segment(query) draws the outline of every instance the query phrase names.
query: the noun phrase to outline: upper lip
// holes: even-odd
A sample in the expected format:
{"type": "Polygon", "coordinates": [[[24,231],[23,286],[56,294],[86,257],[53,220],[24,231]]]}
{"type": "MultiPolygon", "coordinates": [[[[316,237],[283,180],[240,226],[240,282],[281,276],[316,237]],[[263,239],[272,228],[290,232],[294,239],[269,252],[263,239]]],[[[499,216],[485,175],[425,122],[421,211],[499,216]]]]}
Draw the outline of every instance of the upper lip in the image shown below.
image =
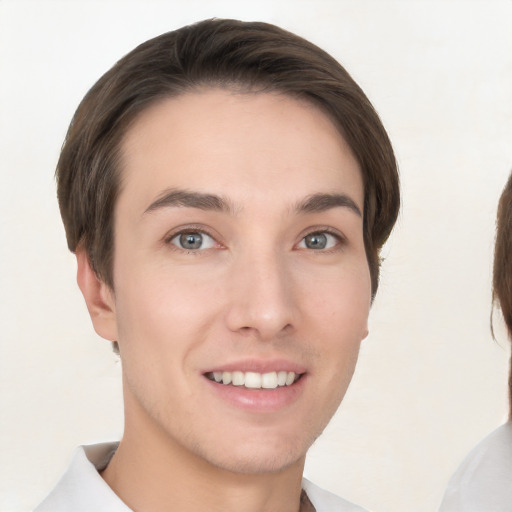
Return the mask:
{"type": "Polygon", "coordinates": [[[220,363],[206,370],[202,373],[221,372],[225,371],[230,372],[236,371],[262,373],[278,372],[281,371],[293,372],[297,374],[301,374],[306,372],[306,368],[302,365],[286,359],[245,359],[227,363],[220,363]]]}

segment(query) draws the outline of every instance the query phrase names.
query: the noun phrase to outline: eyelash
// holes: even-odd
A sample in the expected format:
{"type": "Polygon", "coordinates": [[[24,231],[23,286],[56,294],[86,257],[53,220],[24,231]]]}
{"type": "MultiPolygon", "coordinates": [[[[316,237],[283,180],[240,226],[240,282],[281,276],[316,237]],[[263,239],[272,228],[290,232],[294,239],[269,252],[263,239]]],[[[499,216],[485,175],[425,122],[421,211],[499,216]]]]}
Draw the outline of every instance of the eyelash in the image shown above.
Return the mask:
{"type": "Polygon", "coordinates": [[[217,241],[217,237],[203,227],[196,227],[192,225],[185,228],[179,229],[167,235],[164,240],[165,245],[169,246],[173,250],[190,255],[194,255],[196,256],[205,251],[205,249],[188,250],[177,245],[173,243],[173,240],[182,235],[192,234],[196,234],[205,235],[209,237],[213,240],[215,244],[222,247],[222,244],[217,241]]]}
{"type": "Polygon", "coordinates": [[[302,235],[299,244],[303,242],[308,236],[325,234],[331,236],[336,239],[336,243],[333,247],[326,249],[316,249],[307,248],[303,250],[308,250],[311,252],[315,252],[325,254],[329,254],[338,251],[342,248],[347,244],[347,239],[343,234],[336,230],[330,227],[326,226],[315,226],[315,227],[308,229],[306,233],[302,235]]]}
{"type": "MultiPolygon", "coordinates": [[[[173,240],[182,235],[191,234],[196,234],[205,235],[209,237],[219,246],[223,247],[221,243],[217,241],[217,237],[203,227],[187,226],[188,227],[174,231],[166,236],[164,240],[165,245],[169,246],[174,250],[190,255],[198,255],[208,249],[187,250],[173,243],[173,240]]],[[[316,252],[325,254],[328,253],[335,252],[344,246],[347,242],[346,238],[339,232],[329,227],[316,226],[316,227],[308,229],[301,237],[299,241],[295,246],[296,247],[304,241],[308,236],[325,234],[334,237],[337,242],[335,246],[327,249],[319,249],[305,248],[301,250],[307,250],[311,252],[316,252]]]]}

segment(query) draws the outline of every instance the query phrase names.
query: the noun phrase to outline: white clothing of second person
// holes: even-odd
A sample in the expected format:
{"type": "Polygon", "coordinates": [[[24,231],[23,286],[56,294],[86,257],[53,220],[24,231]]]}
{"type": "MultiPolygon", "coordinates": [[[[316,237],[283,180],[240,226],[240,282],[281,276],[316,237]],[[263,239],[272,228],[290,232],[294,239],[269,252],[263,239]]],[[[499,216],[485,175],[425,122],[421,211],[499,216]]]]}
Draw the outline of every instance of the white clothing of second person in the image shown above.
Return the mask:
{"type": "Polygon", "coordinates": [[[512,512],[512,422],[509,421],[494,431],[480,442],[466,457],[451,479],[447,487],[439,512],[512,512]]]}

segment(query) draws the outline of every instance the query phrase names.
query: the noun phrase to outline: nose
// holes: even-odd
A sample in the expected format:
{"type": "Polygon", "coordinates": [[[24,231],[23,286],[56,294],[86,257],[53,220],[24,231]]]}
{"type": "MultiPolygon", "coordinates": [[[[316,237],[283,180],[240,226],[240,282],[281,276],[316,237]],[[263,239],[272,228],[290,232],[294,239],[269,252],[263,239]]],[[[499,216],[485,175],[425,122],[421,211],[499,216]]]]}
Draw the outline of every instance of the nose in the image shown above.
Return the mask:
{"type": "Polygon", "coordinates": [[[296,316],[296,301],[292,276],[286,264],[285,257],[280,257],[276,254],[257,255],[238,259],[231,268],[228,287],[230,294],[228,310],[226,314],[227,327],[232,331],[244,334],[251,334],[262,340],[271,340],[279,337],[286,333],[291,333],[295,328],[296,316]]]}

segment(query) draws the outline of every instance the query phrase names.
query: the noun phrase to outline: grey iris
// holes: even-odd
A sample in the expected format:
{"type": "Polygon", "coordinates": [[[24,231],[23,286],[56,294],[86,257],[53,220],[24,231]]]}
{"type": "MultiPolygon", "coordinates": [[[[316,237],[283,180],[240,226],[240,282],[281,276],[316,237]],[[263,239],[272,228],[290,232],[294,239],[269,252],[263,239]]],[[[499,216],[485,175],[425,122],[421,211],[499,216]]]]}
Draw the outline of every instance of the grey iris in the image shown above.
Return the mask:
{"type": "Polygon", "coordinates": [[[307,248],[312,249],[324,249],[327,244],[327,236],[322,233],[313,233],[306,236],[304,240],[305,240],[305,244],[307,248]]]}
{"type": "Polygon", "coordinates": [[[199,233],[185,233],[181,234],[179,239],[181,247],[185,249],[198,249],[201,247],[203,239],[202,235],[199,233]]]}

